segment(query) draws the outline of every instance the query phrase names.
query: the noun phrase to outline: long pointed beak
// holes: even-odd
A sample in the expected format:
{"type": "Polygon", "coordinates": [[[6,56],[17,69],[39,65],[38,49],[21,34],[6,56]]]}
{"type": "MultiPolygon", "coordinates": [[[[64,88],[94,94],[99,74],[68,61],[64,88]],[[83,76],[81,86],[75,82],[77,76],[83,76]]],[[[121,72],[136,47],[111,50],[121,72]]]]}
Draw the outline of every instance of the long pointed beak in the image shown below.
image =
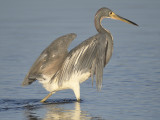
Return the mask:
{"type": "Polygon", "coordinates": [[[127,23],[130,24],[138,26],[139,25],[127,19],[115,14],[113,11],[110,15],[110,18],[117,20],[119,20],[127,23]]]}

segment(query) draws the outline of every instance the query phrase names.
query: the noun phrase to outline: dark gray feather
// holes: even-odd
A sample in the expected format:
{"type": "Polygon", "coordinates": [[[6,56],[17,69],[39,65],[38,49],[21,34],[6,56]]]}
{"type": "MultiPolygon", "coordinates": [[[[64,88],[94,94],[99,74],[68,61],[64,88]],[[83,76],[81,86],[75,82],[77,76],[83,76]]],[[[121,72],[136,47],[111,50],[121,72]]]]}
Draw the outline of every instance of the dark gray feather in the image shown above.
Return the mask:
{"type": "MultiPolygon", "coordinates": [[[[96,77],[96,85],[98,90],[100,90],[102,85],[103,73],[103,69],[105,65],[106,61],[107,60],[111,58],[105,58],[107,57],[111,57],[107,55],[108,47],[107,48],[108,40],[107,38],[106,40],[106,34],[98,34],[90,38],[83,42],[79,45],[70,51],[62,65],[62,66],[58,72],[52,77],[51,82],[54,80],[59,80],[57,81],[60,87],[65,81],[70,80],[71,79],[69,78],[77,72],[84,73],[85,73],[89,71],[91,74],[92,82],[94,78],[94,73],[96,77]],[[55,79],[56,76],[59,79],[55,79]]],[[[112,41],[111,38],[110,40],[112,41]]],[[[113,53],[108,53],[111,54],[113,53]]]]}
{"type": "Polygon", "coordinates": [[[30,69],[24,80],[22,84],[24,87],[24,85],[28,85],[35,81],[35,80],[40,79],[44,79],[43,76],[44,75],[49,76],[53,76],[60,68],[68,53],[68,49],[67,51],[69,45],[73,40],[76,36],[76,34],[72,33],[60,37],[53,41],[40,55],[30,69]]]}

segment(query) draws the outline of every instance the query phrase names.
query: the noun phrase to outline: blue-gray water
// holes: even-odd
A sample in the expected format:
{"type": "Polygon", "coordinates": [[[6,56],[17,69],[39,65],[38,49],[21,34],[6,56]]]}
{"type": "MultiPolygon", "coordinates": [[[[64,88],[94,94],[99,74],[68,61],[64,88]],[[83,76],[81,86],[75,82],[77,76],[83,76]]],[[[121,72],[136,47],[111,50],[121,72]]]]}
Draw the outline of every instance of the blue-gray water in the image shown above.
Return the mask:
{"type": "Polygon", "coordinates": [[[160,23],[160,0],[136,0],[132,1],[124,0],[81,0],[77,1],[73,0],[44,0],[1,0],[0,3],[0,120],[8,120],[12,119],[17,120],[25,119],[30,120],[37,119],[52,120],[69,119],[78,120],[93,119],[98,120],[102,119],[109,120],[159,120],[160,116],[160,23]],[[102,21],[104,27],[110,30],[114,38],[114,52],[111,60],[104,70],[103,85],[102,91],[97,93],[95,84],[92,89],[91,79],[81,85],[81,97],[82,101],[79,103],[75,101],[75,96],[71,90],[67,90],[58,92],[51,97],[45,105],[39,102],[47,93],[38,82],[26,87],[21,87],[21,84],[27,72],[35,60],[46,46],[50,44],[53,40],[62,35],[73,32],[77,33],[77,37],[70,46],[70,49],[89,37],[97,33],[94,27],[94,16],[97,10],[103,6],[110,8],[116,13],[133,21],[140,25],[137,27],[118,21],[109,20],[107,19],[102,21]]]}

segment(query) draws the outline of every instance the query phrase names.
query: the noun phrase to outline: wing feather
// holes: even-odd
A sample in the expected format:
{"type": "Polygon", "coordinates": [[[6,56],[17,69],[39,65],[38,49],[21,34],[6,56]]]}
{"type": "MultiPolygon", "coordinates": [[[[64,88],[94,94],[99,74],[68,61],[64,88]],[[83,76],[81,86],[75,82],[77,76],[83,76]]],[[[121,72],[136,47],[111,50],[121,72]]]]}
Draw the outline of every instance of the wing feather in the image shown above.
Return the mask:
{"type": "Polygon", "coordinates": [[[53,76],[60,68],[64,60],[68,53],[68,49],[67,51],[69,45],[73,40],[76,36],[76,34],[72,33],[65,35],[58,38],[51,43],[40,55],[30,69],[24,80],[22,84],[24,87],[24,85],[28,85],[35,81],[36,80],[40,79],[44,79],[45,81],[45,78],[43,78],[44,75],[49,76],[53,76]]]}
{"type": "Polygon", "coordinates": [[[96,85],[98,90],[100,90],[102,86],[103,72],[104,65],[105,61],[105,49],[106,45],[103,44],[105,43],[99,43],[98,47],[99,45],[99,48],[97,49],[96,64],[96,85]]]}
{"type": "Polygon", "coordinates": [[[62,65],[61,69],[52,77],[51,82],[54,80],[58,80],[57,81],[60,87],[65,81],[70,80],[70,77],[76,73],[83,73],[90,72],[91,74],[92,82],[93,84],[94,76],[95,74],[96,78],[96,85],[98,90],[100,90],[102,85],[103,73],[103,69],[105,65],[107,51],[106,46],[107,48],[107,43],[106,36],[102,34],[98,34],[90,38],[83,42],[79,45],[70,51],[62,65]],[[58,79],[55,79],[56,76],[58,79]]]}

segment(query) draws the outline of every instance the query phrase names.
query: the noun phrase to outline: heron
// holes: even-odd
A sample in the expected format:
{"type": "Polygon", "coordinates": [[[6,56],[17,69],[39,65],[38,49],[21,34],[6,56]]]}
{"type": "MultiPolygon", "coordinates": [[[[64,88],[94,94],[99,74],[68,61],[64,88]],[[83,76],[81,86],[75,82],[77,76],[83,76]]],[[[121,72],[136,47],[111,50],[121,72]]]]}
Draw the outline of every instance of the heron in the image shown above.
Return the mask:
{"type": "Polygon", "coordinates": [[[24,86],[29,85],[35,81],[38,80],[49,93],[46,97],[45,97],[39,102],[45,102],[50,96],[58,91],[62,90],[69,89],[73,90],[74,93],[77,101],[80,101],[80,84],[85,81],[91,77],[92,81],[92,85],[94,80],[96,81],[96,87],[98,91],[102,89],[103,71],[104,67],[106,66],[110,59],[112,55],[113,49],[113,38],[109,30],[106,29],[102,26],[101,21],[105,18],[109,18],[122,21],[133,25],[138,26],[137,24],[131,21],[116,14],[111,10],[109,8],[103,7],[98,10],[95,15],[94,21],[95,25],[95,27],[98,33],[84,41],[74,48],[68,52],[68,48],[71,42],[75,39],[77,35],[75,33],[71,33],[60,37],[55,40],[46,48],[43,51],[34,63],[25,77],[23,82],[22,85],[24,86]]]}

